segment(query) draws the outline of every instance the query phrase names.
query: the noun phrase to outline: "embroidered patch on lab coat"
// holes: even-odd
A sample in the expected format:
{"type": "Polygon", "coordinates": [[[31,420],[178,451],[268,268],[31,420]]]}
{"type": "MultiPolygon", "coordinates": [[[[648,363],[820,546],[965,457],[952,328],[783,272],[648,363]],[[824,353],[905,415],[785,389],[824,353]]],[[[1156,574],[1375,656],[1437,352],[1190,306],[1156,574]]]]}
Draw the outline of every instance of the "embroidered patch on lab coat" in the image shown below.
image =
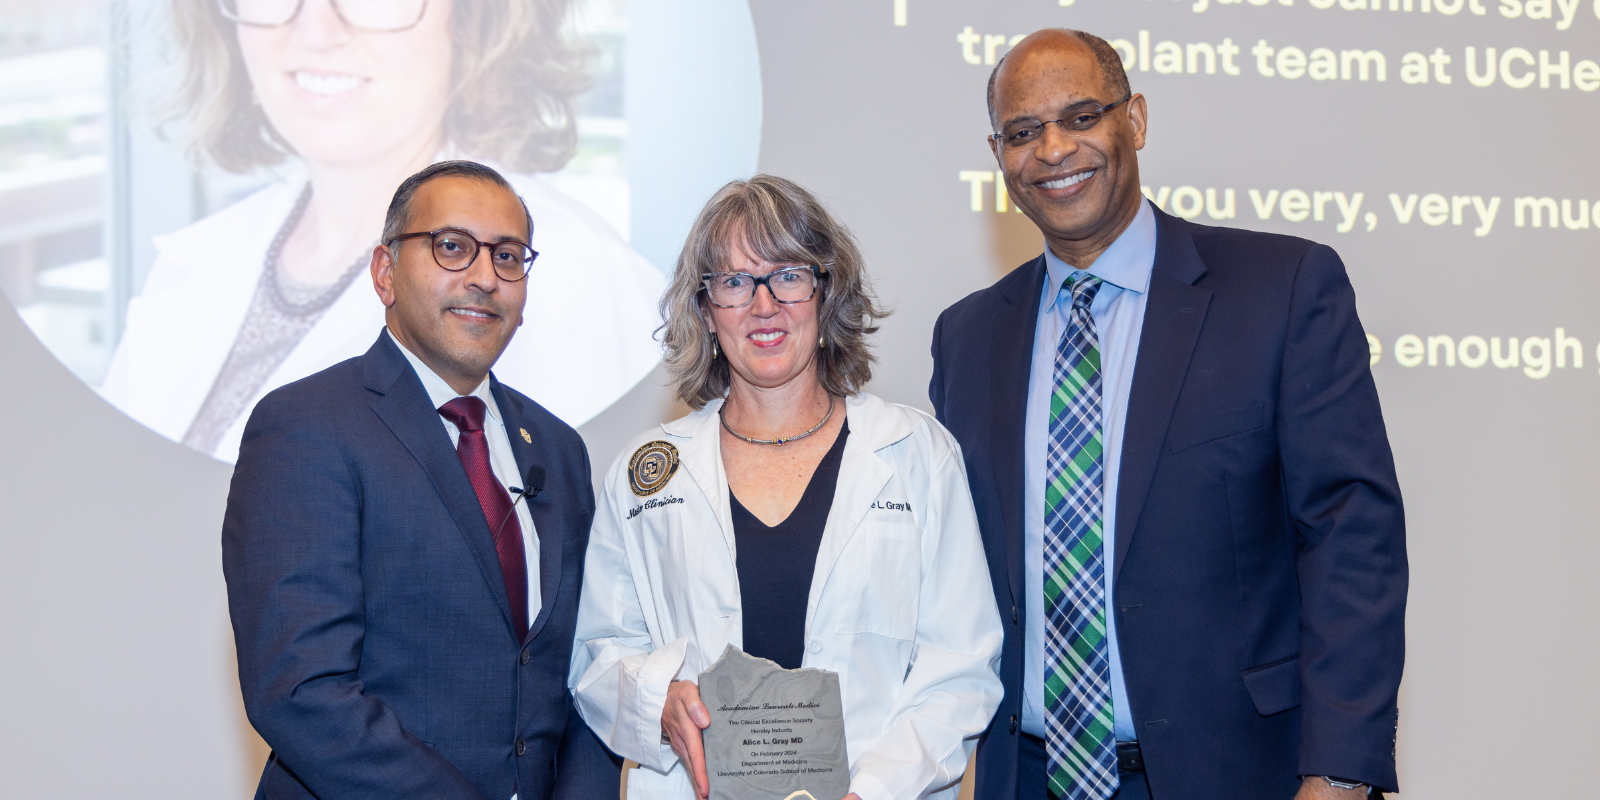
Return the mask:
{"type": "Polygon", "coordinates": [[[661,490],[670,480],[679,466],[679,456],[676,447],[669,442],[657,440],[645,444],[633,454],[629,461],[628,474],[631,489],[637,497],[646,497],[652,495],[661,490]]]}

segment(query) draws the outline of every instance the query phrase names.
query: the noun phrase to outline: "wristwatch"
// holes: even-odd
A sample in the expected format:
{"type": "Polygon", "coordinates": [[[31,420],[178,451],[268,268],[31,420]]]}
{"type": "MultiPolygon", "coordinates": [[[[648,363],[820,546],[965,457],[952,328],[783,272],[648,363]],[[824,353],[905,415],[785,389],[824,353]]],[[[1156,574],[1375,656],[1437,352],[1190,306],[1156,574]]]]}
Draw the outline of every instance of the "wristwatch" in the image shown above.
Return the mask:
{"type": "Polygon", "coordinates": [[[1367,788],[1365,783],[1346,781],[1327,776],[1319,776],[1332,787],[1343,789],[1356,789],[1367,788]]]}

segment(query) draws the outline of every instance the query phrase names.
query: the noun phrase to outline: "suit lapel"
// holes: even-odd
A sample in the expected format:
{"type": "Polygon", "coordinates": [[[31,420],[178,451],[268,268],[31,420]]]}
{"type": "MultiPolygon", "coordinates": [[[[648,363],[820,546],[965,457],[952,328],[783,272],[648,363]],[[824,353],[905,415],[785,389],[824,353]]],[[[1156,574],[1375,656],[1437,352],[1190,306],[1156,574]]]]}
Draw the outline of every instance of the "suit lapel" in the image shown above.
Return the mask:
{"type": "Polygon", "coordinates": [[[379,396],[370,404],[375,413],[414,457],[429,477],[470,548],[504,616],[508,633],[512,630],[513,620],[494,542],[481,506],[449,437],[420,380],[396,345],[384,334],[363,358],[364,385],[379,396]]]}
{"type": "Polygon", "coordinates": [[[1156,255],[1128,405],[1122,451],[1117,508],[1113,581],[1119,575],[1144,506],[1175,405],[1206,315],[1212,292],[1193,285],[1207,272],[1186,224],[1156,209],[1157,225],[1156,255]]]}
{"type": "MultiPolygon", "coordinates": [[[[548,620],[559,588],[565,533],[551,483],[547,480],[544,489],[534,498],[525,500],[539,543],[540,612],[530,623],[527,641],[534,639],[548,620]]],[[[520,402],[512,398],[491,375],[491,391],[501,411],[517,465],[518,474],[525,477],[530,466],[537,464],[550,468],[555,462],[554,454],[550,453],[544,440],[537,435],[537,429],[529,431],[520,402]],[[526,430],[532,442],[522,436],[526,430]]]]}
{"type": "Polygon", "coordinates": [[[1018,268],[1008,279],[1010,283],[1002,294],[1003,304],[992,319],[990,339],[994,406],[988,415],[992,425],[991,440],[994,444],[993,465],[1006,536],[1008,578],[1014,603],[1025,594],[1024,570],[1025,484],[1025,447],[1028,386],[1039,310],[1039,298],[1045,278],[1045,259],[1042,255],[1035,260],[1018,268]]]}

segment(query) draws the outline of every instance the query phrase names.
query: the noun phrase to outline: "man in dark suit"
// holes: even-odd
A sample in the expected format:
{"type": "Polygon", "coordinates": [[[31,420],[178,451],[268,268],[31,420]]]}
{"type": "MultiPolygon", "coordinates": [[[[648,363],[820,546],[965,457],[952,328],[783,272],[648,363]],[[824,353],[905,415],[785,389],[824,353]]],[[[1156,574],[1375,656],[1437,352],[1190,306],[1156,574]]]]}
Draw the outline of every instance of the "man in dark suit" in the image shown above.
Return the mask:
{"type": "Polygon", "coordinates": [[[617,775],[576,713],[565,687],[588,534],[594,506],[588,456],[578,434],[529,398],[497,382],[489,371],[522,320],[533,221],[507,182],[492,169],[468,162],[441,162],[409,178],[396,192],[370,271],[388,323],[368,353],[270,393],[255,409],[244,435],[223,525],[223,556],[243,697],[249,720],[272,749],[257,791],[257,798],[439,798],[493,800],[615,796],[617,775]]]}
{"type": "Polygon", "coordinates": [[[1393,748],[1403,656],[1407,568],[1401,500],[1352,289],[1333,250],[1301,239],[1196,225],[1162,213],[1141,198],[1136,155],[1146,136],[1146,100],[1132,93],[1116,50],[1088,33],[1052,30],[1028,36],[997,66],[989,88],[993,149],[1013,198],[1046,236],[1046,253],[942,313],[934,335],[931,399],[938,416],[962,444],[999,605],[1009,624],[1000,670],[1008,693],[976,753],[978,798],[1265,800],[1361,797],[1396,788],[1393,748]]]}

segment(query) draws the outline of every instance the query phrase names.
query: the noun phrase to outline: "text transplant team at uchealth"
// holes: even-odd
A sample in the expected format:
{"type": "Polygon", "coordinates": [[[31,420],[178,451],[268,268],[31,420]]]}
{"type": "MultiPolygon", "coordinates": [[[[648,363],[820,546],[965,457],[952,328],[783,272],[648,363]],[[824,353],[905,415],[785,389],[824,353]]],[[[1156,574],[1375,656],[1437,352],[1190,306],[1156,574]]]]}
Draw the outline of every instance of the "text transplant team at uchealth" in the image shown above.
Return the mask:
{"type": "MultiPolygon", "coordinates": [[[[395,190],[368,269],[385,316],[367,353],[265,394],[244,425],[221,539],[245,711],[271,750],[257,798],[528,800],[630,797],[695,800],[710,792],[702,734],[712,721],[697,682],[729,645],[785,668],[837,673],[852,800],[956,798],[965,778],[977,799],[1270,800],[1367,797],[1397,791],[1395,748],[1408,576],[1402,503],[1353,290],[1334,250],[1303,239],[1193,224],[1166,214],[1141,197],[1137,155],[1147,136],[1147,100],[1132,91],[1116,50],[1090,33],[1050,29],[1026,37],[998,63],[988,84],[989,143],[1014,201],[1044,234],[1044,253],[942,312],[932,332],[931,415],[869,395],[873,337],[885,312],[851,233],[802,186],[769,174],[727,184],[700,211],[659,301],[663,362],[688,416],[641,431],[596,479],[577,431],[490,372],[524,321],[531,274],[549,262],[516,183],[476,161],[438,160],[395,190]]],[[[611,320],[630,296],[592,277],[580,305],[611,320]]],[[[581,370],[540,380],[583,384],[581,370]]]]}

